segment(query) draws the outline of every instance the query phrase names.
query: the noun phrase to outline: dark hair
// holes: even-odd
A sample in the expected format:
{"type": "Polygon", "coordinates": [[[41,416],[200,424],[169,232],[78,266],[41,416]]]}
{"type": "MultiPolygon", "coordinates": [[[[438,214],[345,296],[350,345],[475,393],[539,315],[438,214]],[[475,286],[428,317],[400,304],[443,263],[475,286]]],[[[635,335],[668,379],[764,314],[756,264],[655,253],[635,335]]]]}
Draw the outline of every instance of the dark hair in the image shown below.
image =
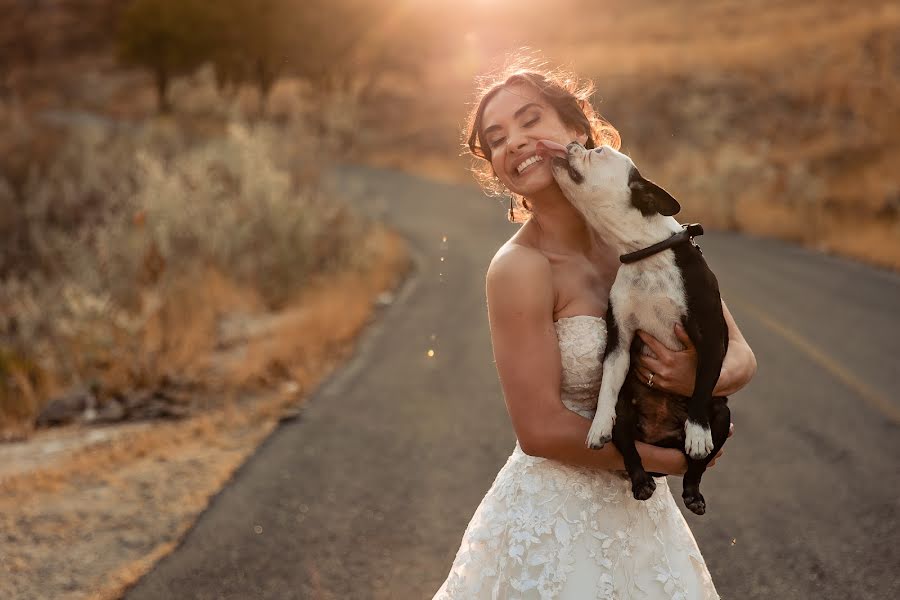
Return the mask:
{"type": "Polygon", "coordinates": [[[496,71],[477,78],[477,98],[468,116],[464,133],[464,145],[473,157],[472,171],[486,193],[496,196],[508,195],[510,199],[508,218],[511,222],[522,222],[530,212],[527,202],[523,197],[508,190],[496,177],[491,163],[492,153],[489,145],[484,142],[482,127],[483,112],[488,101],[503,89],[509,86],[523,83],[532,86],[546,103],[554,108],[564,125],[588,136],[586,148],[607,144],[617,149],[621,147],[621,138],[615,127],[598,115],[589,100],[595,89],[591,80],[580,81],[574,73],[561,68],[549,69],[544,61],[521,52],[508,59],[507,64],[496,71]]]}

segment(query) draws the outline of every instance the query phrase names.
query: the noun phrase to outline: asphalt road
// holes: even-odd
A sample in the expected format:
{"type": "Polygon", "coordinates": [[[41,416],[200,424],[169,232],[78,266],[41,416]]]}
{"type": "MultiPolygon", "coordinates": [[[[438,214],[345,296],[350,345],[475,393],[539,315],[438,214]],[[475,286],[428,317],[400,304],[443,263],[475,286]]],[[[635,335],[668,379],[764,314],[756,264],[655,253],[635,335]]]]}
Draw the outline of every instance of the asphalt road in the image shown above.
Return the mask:
{"type": "MultiPolygon", "coordinates": [[[[504,221],[504,205],[473,190],[433,183],[392,172],[347,167],[335,176],[335,185],[365,209],[381,215],[408,237],[417,255],[417,267],[392,305],[365,334],[354,357],[307,401],[300,419],[279,427],[214,500],[179,547],[129,592],[127,599],[429,599],[447,574],[466,524],[515,444],[492,359],[484,298],[484,272],[495,250],[518,227],[504,221]]],[[[723,599],[884,599],[900,597],[900,477],[900,280],[899,276],[768,240],[709,233],[698,240],[719,279],[724,298],[759,359],[757,378],[730,401],[736,432],[717,467],[703,479],[708,515],[686,515],[723,599]]]]}

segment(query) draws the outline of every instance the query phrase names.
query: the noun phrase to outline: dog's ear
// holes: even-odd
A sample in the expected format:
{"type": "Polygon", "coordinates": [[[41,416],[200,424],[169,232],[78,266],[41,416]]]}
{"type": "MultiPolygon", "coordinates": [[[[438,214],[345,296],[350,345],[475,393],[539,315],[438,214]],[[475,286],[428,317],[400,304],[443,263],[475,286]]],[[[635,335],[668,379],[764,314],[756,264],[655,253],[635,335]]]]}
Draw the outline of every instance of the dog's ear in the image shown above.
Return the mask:
{"type": "Polygon", "coordinates": [[[641,211],[644,216],[649,216],[656,213],[666,216],[672,216],[680,212],[680,205],[675,198],[658,185],[642,177],[635,167],[631,173],[629,180],[629,187],[631,191],[631,200],[633,205],[641,211]]]}

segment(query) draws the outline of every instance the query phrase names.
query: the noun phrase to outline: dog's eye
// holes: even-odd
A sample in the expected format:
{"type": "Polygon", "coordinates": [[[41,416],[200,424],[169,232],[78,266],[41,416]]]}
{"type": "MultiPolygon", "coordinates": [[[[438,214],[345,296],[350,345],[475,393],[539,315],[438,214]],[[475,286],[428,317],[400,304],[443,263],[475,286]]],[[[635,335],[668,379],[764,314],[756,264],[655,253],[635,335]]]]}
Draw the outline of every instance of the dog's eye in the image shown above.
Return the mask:
{"type": "Polygon", "coordinates": [[[599,153],[601,153],[603,150],[603,148],[601,147],[594,149],[594,152],[599,153]]]}

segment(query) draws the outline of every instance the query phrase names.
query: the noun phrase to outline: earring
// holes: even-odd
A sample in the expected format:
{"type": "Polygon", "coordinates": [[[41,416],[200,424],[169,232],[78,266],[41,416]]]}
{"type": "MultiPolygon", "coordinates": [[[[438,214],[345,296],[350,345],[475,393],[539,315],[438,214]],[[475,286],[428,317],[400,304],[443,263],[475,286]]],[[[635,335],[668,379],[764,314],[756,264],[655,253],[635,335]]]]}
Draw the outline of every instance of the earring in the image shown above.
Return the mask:
{"type": "Polygon", "coordinates": [[[513,208],[514,204],[514,201],[512,196],[510,196],[509,210],[508,215],[508,220],[512,222],[513,220],[514,222],[514,212],[513,208]]]}

